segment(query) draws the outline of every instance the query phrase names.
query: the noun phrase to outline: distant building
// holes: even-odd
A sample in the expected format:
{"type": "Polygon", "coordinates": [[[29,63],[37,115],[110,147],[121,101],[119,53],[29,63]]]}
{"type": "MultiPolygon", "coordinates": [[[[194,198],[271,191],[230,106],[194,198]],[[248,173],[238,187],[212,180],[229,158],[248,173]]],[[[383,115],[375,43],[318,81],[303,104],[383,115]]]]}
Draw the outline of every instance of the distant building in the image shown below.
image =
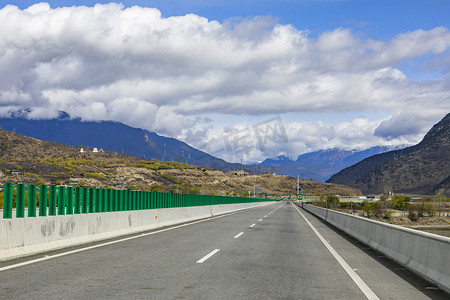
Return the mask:
{"type": "Polygon", "coordinates": [[[13,175],[21,175],[22,173],[22,171],[20,170],[10,170],[10,173],[8,174],[13,175]]]}
{"type": "Polygon", "coordinates": [[[81,148],[80,151],[80,153],[84,153],[85,152],[83,148],[81,148]]]}
{"type": "Polygon", "coordinates": [[[93,153],[98,153],[99,152],[97,148],[93,148],[93,153]]]}

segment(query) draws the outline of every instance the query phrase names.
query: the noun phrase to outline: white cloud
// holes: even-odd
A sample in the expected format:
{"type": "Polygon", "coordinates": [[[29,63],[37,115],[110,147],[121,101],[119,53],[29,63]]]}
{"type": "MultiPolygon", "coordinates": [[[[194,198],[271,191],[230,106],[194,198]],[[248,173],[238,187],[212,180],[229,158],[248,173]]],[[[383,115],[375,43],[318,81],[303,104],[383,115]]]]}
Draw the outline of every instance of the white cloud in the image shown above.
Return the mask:
{"type": "MultiPolygon", "coordinates": [[[[9,4],[0,10],[0,113],[7,116],[10,111],[31,106],[30,118],[57,116],[57,110],[65,110],[73,117],[81,117],[88,120],[111,119],[173,136],[182,136],[188,140],[197,138],[196,116],[217,113],[233,115],[262,115],[298,112],[323,112],[382,111],[395,116],[390,120],[369,121],[362,119],[345,122],[335,127],[327,125],[326,121],[310,123],[293,123],[286,125],[290,141],[284,150],[275,143],[266,147],[265,152],[268,156],[283,151],[293,155],[301,151],[323,146],[368,144],[410,140],[423,133],[415,123],[410,129],[394,127],[408,111],[422,112],[433,111],[433,116],[446,114],[450,109],[450,81],[446,72],[439,78],[420,82],[412,81],[399,67],[404,61],[429,55],[437,59],[427,64],[427,68],[442,68],[438,61],[448,61],[450,53],[450,30],[442,27],[426,31],[420,30],[400,34],[387,41],[365,39],[346,29],[340,28],[320,34],[317,38],[310,38],[307,31],[299,30],[290,25],[279,25],[275,19],[268,17],[228,20],[222,24],[193,14],[165,19],[157,9],[136,7],[126,8],[119,4],[97,5],[93,7],[68,7],[52,9],[44,2],[22,10],[9,4]]],[[[262,154],[257,151],[252,154],[254,158],[262,154]]]]}

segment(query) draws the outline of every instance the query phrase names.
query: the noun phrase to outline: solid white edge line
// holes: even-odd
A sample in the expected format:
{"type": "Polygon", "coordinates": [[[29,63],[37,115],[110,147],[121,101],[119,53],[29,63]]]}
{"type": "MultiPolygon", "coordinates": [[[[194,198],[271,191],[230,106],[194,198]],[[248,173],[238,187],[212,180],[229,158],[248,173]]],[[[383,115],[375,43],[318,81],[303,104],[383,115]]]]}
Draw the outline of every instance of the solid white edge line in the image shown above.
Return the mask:
{"type": "Polygon", "coordinates": [[[244,234],[244,232],[241,232],[235,236],[234,237],[235,239],[240,237],[240,236],[244,234]]]}
{"type": "Polygon", "coordinates": [[[330,252],[333,256],[339,263],[368,299],[375,300],[380,299],[376,295],[370,288],[355,272],[338,253],[323,237],[316,229],[307,219],[294,204],[291,203],[298,212],[315,233],[330,252]]]}
{"type": "Polygon", "coordinates": [[[197,263],[201,264],[202,263],[211,257],[215,254],[220,251],[220,249],[216,249],[214,250],[196,262],[197,263]]]}
{"type": "Polygon", "coordinates": [[[251,225],[250,224],[250,228],[254,227],[256,224],[255,223],[251,225]]]}

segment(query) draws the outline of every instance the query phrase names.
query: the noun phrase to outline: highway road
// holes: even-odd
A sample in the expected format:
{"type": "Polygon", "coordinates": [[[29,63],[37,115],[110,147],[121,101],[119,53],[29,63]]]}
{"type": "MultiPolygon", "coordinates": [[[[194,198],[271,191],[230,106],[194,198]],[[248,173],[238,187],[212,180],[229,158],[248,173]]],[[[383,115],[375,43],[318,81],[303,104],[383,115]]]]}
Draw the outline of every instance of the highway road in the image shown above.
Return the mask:
{"type": "Polygon", "coordinates": [[[0,263],[0,299],[242,299],[448,299],[449,295],[378,253],[327,225],[307,212],[288,202],[279,202],[272,205],[143,233],[109,241],[61,250],[25,258],[0,263]]]}

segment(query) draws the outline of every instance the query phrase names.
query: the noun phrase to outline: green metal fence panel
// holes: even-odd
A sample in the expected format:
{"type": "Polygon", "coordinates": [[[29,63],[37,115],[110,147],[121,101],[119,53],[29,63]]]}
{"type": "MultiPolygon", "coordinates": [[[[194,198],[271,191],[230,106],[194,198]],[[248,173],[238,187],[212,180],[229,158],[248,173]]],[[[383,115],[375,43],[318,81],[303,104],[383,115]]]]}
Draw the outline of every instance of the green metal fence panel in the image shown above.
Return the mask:
{"type": "Polygon", "coordinates": [[[16,187],[16,218],[24,218],[25,212],[25,184],[17,184],[16,187]]]}
{"type": "Polygon", "coordinates": [[[123,211],[127,211],[128,209],[128,194],[127,190],[122,190],[123,197],[122,210],[123,211]]]}
{"type": "Polygon", "coordinates": [[[154,192],[154,208],[157,209],[158,209],[160,204],[159,205],[160,199],[160,193],[158,192],[154,192]]]}
{"type": "Polygon", "coordinates": [[[103,189],[96,189],[96,203],[95,212],[97,213],[102,212],[103,196],[103,189]]]}
{"type": "Polygon", "coordinates": [[[28,186],[28,217],[36,217],[36,212],[37,190],[36,185],[31,184],[29,185],[28,186]]]}
{"type": "Polygon", "coordinates": [[[71,215],[73,214],[74,206],[74,201],[73,203],[74,197],[74,188],[72,187],[67,187],[66,194],[67,203],[66,204],[66,213],[67,215],[71,215]]]}
{"type": "Polygon", "coordinates": [[[51,185],[50,187],[49,185],[49,206],[48,215],[51,216],[56,216],[57,194],[57,188],[55,185],[51,185]]]}
{"type": "Polygon", "coordinates": [[[168,208],[169,206],[169,195],[168,193],[164,193],[164,197],[165,199],[164,204],[164,208],[168,208]]]}
{"type": "Polygon", "coordinates": [[[141,199],[142,197],[141,206],[142,204],[141,209],[141,210],[145,210],[146,208],[146,193],[145,191],[141,191],[141,199]]]}
{"type": "Polygon", "coordinates": [[[118,205],[119,201],[118,196],[118,190],[114,190],[113,195],[113,211],[118,211],[118,205]]]}
{"type": "Polygon", "coordinates": [[[75,187],[75,193],[74,210],[74,214],[79,214],[81,213],[82,197],[82,188],[80,187],[75,187]]]}
{"type": "Polygon", "coordinates": [[[135,210],[136,208],[136,191],[131,191],[131,210],[135,210]]]}
{"type": "Polygon", "coordinates": [[[94,213],[95,211],[95,200],[96,202],[95,195],[96,197],[95,192],[93,188],[88,188],[88,195],[89,193],[88,202],[88,213],[94,213]]]}
{"type": "Polygon", "coordinates": [[[48,195],[47,190],[48,192],[48,187],[45,185],[40,185],[39,190],[39,216],[46,216],[47,214],[47,201],[48,195]]]}
{"type": "Polygon", "coordinates": [[[102,212],[108,212],[109,202],[109,193],[107,189],[105,189],[104,191],[103,189],[103,193],[102,208],[102,212]]]}
{"type": "Polygon", "coordinates": [[[117,210],[122,211],[124,210],[123,199],[124,192],[125,191],[121,190],[119,192],[119,209],[117,210]]]}
{"type": "MultiPolygon", "coordinates": [[[[48,215],[53,216],[57,215],[71,214],[133,210],[141,210],[165,208],[216,205],[271,201],[270,199],[203,195],[181,194],[177,193],[119,190],[108,189],[108,190],[88,188],[56,186],[53,185],[49,186],[41,185],[39,188],[39,216],[47,216],[47,200],[48,202],[48,215]]],[[[18,184],[16,192],[16,218],[23,218],[26,204],[26,193],[25,184],[18,184]]],[[[4,207],[3,214],[4,218],[12,218],[13,194],[14,186],[10,183],[5,183],[4,194],[4,207]]],[[[36,195],[37,197],[36,185],[28,185],[28,217],[36,217],[36,195]]]]}
{"type": "Polygon", "coordinates": [[[81,213],[86,214],[88,213],[89,197],[89,189],[87,188],[82,188],[82,198],[81,213]]]}
{"type": "Polygon", "coordinates": [[[13,188],[14,188],[12,183],[5,183],[4,186],[4,193],[3,212],[3,217],[4,219],[8,219],[12,218],[13,195],[13,188]]]}
{"type": "Polygon", "coordinates": [[[135,208],[133,209],[138,210],[139,210],[140,204],[140,192],[138,191],[134,191],[135,197],[135,208]]]}
{"type": "Polygon", "coordinates": [[[148,193],[149,195],[149,209],[154,209],[154,192],[150,192],[148,193]]]}
{"type": "Polygon", "coordinates": [[[58,203],[57,201],[58,209],[58,215],[65,215],[66,195],[64,186],[59,186],[58,189],[58,203]]]}
{"type": "Polygon", "coordinates": [[[108,189],[108,210],[106,211],[111,212],[113,211],[113,206],[114,198],[113,200],[114,194],[114,193],[112,189],[108,189]]]}

